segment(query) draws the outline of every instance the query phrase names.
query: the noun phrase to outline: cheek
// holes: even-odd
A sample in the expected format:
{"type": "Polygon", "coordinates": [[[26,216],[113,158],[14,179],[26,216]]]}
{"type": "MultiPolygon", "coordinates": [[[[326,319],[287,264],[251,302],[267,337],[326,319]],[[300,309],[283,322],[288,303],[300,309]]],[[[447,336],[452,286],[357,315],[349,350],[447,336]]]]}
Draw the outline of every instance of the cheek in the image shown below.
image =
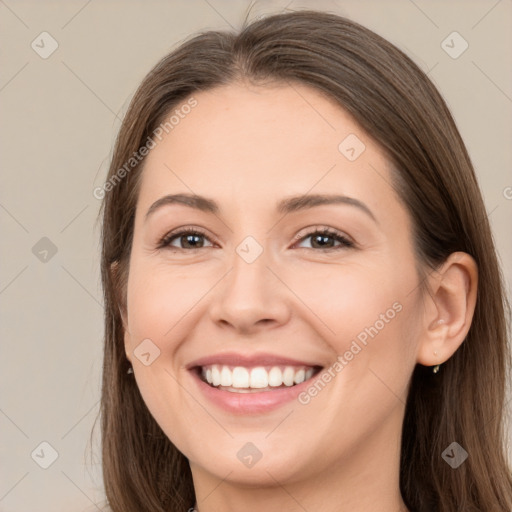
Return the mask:
{"type": "Polygon", "coordinates": [[[342,379],[332,378],[334,386],[345,394],[350,388],[360,396],[366,390],[369,396],[390,393],[379,379],[383,381],[398,394],[404,391],[415,363],[415,350],[418,331],[418,306],[416,293],[410,293],[417,279],[414,265],[404,264],[398,269],[396,265],[387,265],[381,260],[379,265],[352,266],[332,269],[328,272],[318,271],[308,272],[308,278],[294,281],[293,288],[300,297],[305,297],[307,305],[314,314],[309,316],[322,334],[323,339],[333,352],[332,375],[344,375],[342,379]]]}
{"type": "Polygon", "coordinates": [[[310,417],[322,418],[322,434],[325,440],[334,443],[342,435],[348,447],[380,427],[394,409],[406,400],[410,376],[415,363],[414,356],[418,305],[416,294],[410,293],[415,277],[413,266],[409,269],[403,266],[401,275],[388,267],[385,271],[368,267],[332,273],[316,291],[306,296],[307,286],[311,286],[310,277],[304,283],[301,293],[308,298],[308,305],[327,327],[322,327],[323,339],[333,351],[332,364],[319,375],[323,383],[312,384],[299,398],[299,402],[310,417]]]}
{"type": "Polygon", "coordinates": [[[186,340],[193,328],[192,323],[194,306],[205,292],[200,280],[191,279],[191,272],[160,264],[156,264],[135,254],[131,261],[127,292],[128,314],[128,332],[126,336],[127,352],[133,354],[132,360],[138,388],[145,403],[154,419],[171,439],[186,440],[189,426],[183,424],[182,418],[193,417],[195,411],[190,411],[190,406],[176,381],[179,377],[181,360],[177,356],[182,340],[186,340]],[[138,356],[145,351],[150,353],[150,363],[146,366],[138,356]],[[145,347],[144,351],[139,349],[145,347]]]}
{"type": "Polygon", "coordinates": [[[292,269],[284,279],[309,309],[311,318],[316,317],[315,323],[320,327],[322,332],[335,348],[346,349],[347,342],[357,337],[364,342],[365,336],[370,336],[366,329],[376,325],[378,332],[382,331],[398,319],[404,306],[405,292],[404,281],[407,281],[406,270],[400,276],[383,265],[376,266],[340,265],[329,268],[319,266],[316,270],[313,266],[306,272],[296,272],[292,269]]]}
{"type": "Polygon", "coordinates": [[[129,328],[133,343],[138,339],[151,338],[163,349],[163,340],[168,345],[183,329],[186,324],[186,317],[201,299],[208,289],[208,283],[213,279],[211,275],[198,276],[190,270],[177,268],[135,259],[130,269],[128,285],[128,308],[129,328]]]}

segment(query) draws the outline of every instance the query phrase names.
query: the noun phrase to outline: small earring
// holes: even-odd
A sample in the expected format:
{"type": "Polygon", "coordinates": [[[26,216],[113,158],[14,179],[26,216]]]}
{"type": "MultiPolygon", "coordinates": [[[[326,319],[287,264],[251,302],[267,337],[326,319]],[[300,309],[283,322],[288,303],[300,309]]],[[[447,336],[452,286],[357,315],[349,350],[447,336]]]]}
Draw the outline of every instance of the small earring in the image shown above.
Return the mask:
{"type": "MultiPolygon", "coordinates": [[[[440,365],[439,364],[435,366],[434,366],[433,370],[432,370],[434,374],[438,373],[440,365]]],[[[434,355],[437,356],[438,354],[438,352],[436,351],[434,351],[434,355]]],[[[441,324],[441,321],[440,322],[441,324]]]]}
{"type": "Polygon", "coordinates": [[[127,374],[133,374],[134,372],[133,373],[133,368],[130,366],[127,371],[127,374]]]}

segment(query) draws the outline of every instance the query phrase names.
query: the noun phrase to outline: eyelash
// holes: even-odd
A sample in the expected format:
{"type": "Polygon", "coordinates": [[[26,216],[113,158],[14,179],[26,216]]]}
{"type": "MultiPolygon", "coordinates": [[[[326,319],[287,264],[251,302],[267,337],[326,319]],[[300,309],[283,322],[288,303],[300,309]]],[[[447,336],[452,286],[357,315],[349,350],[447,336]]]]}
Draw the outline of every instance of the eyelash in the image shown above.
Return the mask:
{"type": "MultiPolygon", "coordinates": [[[[334,229],[326,227],[316,227],[315,229],[301,236],[298,242],[299,243],[315,235],[321,235],[330,237],[341,243],[341,246],[316,249],[314,248],[305,248],[322,252],[330,252],[348,248],[352,248],[356,245],[350,240],[334,229]]],[[[160,240],[157,246],[157,249],[171,248],[175,250],[175,252],[182,251],[192,251],[202,249],[202,247],[187,249],[175,247],[171,247],[170,244],[176,239],[186,235],[199,235],[204,237],[210,241],[208,236],[200,228],[184,228],[178,231],[168,233],[160,240]]]]}

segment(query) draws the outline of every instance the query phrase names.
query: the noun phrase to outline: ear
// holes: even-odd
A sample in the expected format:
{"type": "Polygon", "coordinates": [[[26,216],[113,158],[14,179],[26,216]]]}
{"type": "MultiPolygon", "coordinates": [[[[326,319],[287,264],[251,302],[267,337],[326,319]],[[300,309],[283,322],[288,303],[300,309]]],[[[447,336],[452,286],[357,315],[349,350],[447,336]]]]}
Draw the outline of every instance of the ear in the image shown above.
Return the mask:
{"type": "Polygon", "coordinates": [[[124,336],[124,343],[126,356],[129,361],[132,362],[130,356],[131,351],[129,350],[130,344],[130,339],[129,335],[127,317],[127,313],[126,309],[123,305],[121,275],[120,277],[119,261],[115,261],[111,264],[110,271],[112,276],[112,280],[115,290],[115,294],[120,315],[122,321],[122,325],[124,336]]]}
{"type": "Polygon", "coordinates": [[[427,277],[428,292],[424,299],[423,327],[417,355],[417,362],[426,366],[435,366],[448,360],[462,344],[469,330],[472,320],[476,302],[477,292],[478,270],[475,260],[468,254],[463,252],[453,252],[439,268],[427,277]]]}

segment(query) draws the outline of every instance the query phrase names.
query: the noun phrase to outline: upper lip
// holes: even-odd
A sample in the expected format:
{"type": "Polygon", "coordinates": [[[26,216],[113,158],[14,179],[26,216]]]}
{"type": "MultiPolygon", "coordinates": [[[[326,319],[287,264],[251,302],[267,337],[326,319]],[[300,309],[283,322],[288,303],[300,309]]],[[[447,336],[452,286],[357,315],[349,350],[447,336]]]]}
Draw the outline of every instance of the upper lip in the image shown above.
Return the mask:
{"type": "Polygon", "coordinates": [[[291,358],[269,353],[259,353],[250,355],[231,352],[229,353],[220,353],[200,358],[185,366],[189,370],[193,368],[217,364],[221,364],[229,366],[241,366],[245,367],[266,366],[295,366],[318,367],[323,366],[315,362],[300,360],[291,358]]]}

